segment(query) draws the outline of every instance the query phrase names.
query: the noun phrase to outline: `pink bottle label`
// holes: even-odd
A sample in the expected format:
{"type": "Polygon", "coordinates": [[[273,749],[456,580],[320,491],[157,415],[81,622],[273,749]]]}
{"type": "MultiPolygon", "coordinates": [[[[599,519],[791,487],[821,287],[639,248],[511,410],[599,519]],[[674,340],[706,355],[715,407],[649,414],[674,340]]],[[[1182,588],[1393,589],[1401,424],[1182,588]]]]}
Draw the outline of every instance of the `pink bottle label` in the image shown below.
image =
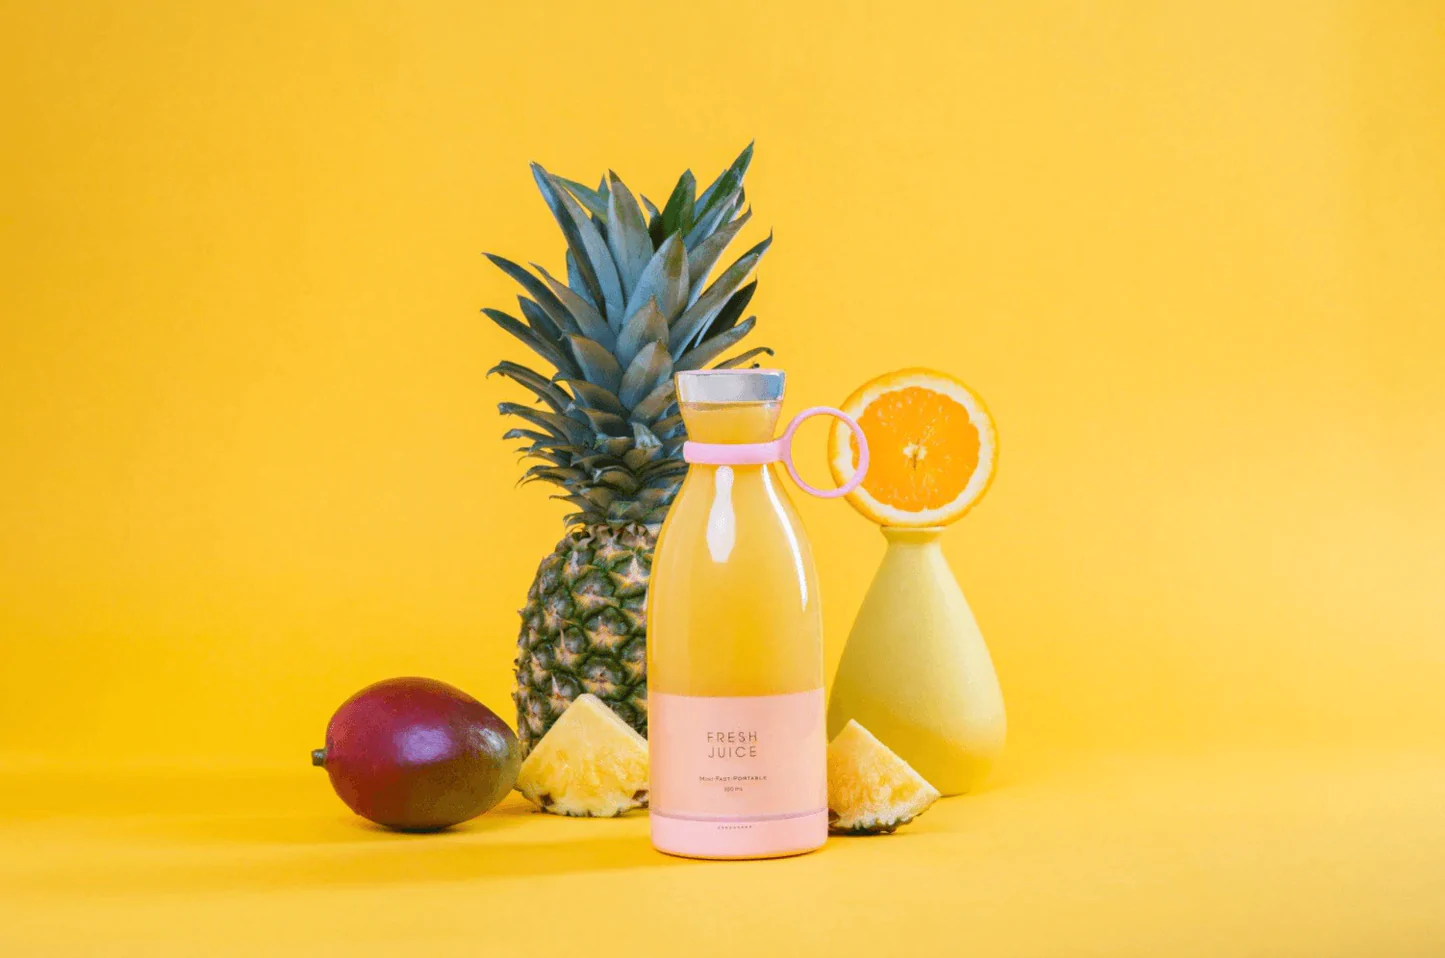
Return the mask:
{"type": "Polygon", "coordinates": [[[822,688],[799,693],[750,697],[718,697],[684,696],[653,692],[649,700],[650,804],[655,814],[699,821],[730,821],[771,819],[826,812],[826,751],[824,694],[822,688]]]}

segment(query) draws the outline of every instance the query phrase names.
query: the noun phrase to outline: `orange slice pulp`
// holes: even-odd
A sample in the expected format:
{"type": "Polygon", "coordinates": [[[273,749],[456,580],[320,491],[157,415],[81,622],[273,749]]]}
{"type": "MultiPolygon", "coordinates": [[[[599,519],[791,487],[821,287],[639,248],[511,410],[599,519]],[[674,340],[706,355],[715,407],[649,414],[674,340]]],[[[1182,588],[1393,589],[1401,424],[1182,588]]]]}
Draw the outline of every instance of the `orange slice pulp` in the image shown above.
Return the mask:
{"type": "MultiPolygon", "coordinates": [[[[997,455],[997,438],[991,418],[981,398],[955,377],[931,369],[909,368],[880,376],[857,389],[841,407],[860,424],[869,445],[871,464],[863,483],[846,498],[866,517],[885,526],[919,527],[940,526],[957,520],[982,498],[993,478],[997,455]]],[[[830,430],[829,461],[834,480],[841,483],[854,474],[858,461],[858,446],[847,425],[839,419],[830,430]]]]}

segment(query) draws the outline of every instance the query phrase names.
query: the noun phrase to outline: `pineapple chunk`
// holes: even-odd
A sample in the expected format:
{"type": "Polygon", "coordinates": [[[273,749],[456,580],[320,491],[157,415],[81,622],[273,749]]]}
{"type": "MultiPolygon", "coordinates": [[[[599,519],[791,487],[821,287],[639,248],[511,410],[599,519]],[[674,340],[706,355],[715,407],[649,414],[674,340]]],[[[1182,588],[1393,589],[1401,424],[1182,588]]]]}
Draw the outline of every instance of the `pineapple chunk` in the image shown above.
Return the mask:
{"type": "Polygon", "coordinates": [[[827,753],[828,800],[830,812],[830,831],[843,834],[888,834],[921,814],[940,797],[940,793],[905,762],[856,721],[850,721],[829,745],[827,753]]]}
{"type": "Polygon", "coordinates": [[[516,788],[544,812],[579,817],[614,817],[647,804],[649,775],[647,740],[593,694],[582,694],[573,701],[522,763],[516,788]]]}

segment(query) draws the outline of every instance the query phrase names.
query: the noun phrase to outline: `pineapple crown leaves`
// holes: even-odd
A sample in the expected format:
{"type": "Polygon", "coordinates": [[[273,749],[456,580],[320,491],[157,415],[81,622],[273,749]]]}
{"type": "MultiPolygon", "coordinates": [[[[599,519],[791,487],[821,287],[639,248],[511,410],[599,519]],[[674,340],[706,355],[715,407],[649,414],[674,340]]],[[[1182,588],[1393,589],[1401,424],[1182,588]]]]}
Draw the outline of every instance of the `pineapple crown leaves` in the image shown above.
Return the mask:
{"type": "Polygon", "coordinates": [[[533,262],[530,270],[497,254],[484,254],[521,287],[517,316],[492,307],[481,311],[553,367],[553,376],[504,360],[488,372],[513,380],[533,394],[535,404],[501,403],[498,411],[524,421],[502,437],[527,441],[517,452],[536,461],[519,480],[557,483],[578,511],[566,517],[569,524],[660,523],[687,469],[680,452],[687,435],[676,405],[673,376],[676,371],[742,366],[773,351],[761,346],[724,358],[756,325],[756,316],[743,317],[758,284],[747,280],[772,242],[771,236],[742,254],[711,280],[724,251],[751,218],[742,184],[754,152],[751,144],[700,194],[691,170],[683,174],[661,209],[632,191],[610,170],[595,189],[532,165],[533,179],[566,239],[566,284],[533,262]]]}

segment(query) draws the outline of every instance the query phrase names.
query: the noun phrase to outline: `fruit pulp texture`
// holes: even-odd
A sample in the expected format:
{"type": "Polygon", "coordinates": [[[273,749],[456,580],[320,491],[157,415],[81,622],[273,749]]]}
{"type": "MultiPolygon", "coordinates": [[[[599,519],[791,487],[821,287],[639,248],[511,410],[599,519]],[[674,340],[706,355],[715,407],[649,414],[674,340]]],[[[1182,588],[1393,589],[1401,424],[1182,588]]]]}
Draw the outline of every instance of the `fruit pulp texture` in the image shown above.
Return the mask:
{"type": "MultiPolygon", "coordinates": [[[[888,393],[872,402],[857,420],[876,449],[865,486],[881,501],[905,511],[915,512],[947,506],[959,497],[978,466],[981,445],[979,433],[964,405],[942,393],[915,386],[888,393]]],[[[859,453],[856,437],[849,437],[853,468],[857,468],[859,453]]]]}
{"type": "MultiPolygon", "coordinates": [[[[813,559],[796,510],[786,494],[776,465],[718,466],[693,463],[663,528],[654,560],[649,608],[649,685],[652,692],[691,696],[750,696],[779,695],[819,689],[823,683],[821,618],[813,559]]],[[[708,443],[759,443],[773,439],[781,409],[780,402],[681,403],[681,411],[693,441],[708,443]]]]}

